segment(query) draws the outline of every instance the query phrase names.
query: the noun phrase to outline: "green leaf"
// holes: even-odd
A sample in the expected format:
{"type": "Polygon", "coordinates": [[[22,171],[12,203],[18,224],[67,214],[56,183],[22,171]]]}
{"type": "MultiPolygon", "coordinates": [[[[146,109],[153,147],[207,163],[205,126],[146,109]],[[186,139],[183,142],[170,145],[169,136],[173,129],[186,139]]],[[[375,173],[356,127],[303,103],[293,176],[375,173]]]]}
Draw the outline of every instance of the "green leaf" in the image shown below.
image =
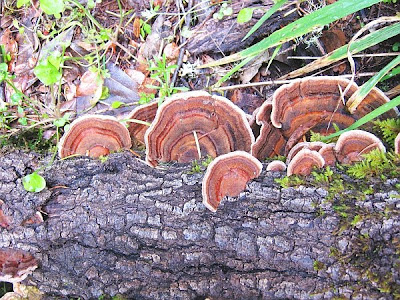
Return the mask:
{"type": "Polygon", "coordinates": [[[379,81],[382,82],[395,76],[400,74],[400,67],[397,67],[393,69],[386,75],[379,81]]]}
{"type": "Polygon", "coordinates": [[[17,8],[20,8],[25,5],[30,3],[30,0],[17,0],[17,8]]]}
{"type": "Polygon", "coordinates": [[[251,20],[253,13],[253,12],[255,8],[244,8],[240,10],[237,16],[237,23],[242,24],[247,22],[251,20]]]}
{"type": "Polygon", "coordinates": [[[120,106],[124,104],[124,103],[120,101],[115,101],[113,103],[112,101],[111,107],[114,109],[118,109],[116,108],[122,107],[120,106]]]}
{"type": "Polygon", "coordinates": [[[8,72],[8,65],[5,63],[0,63],[0,72],[8,72]]]}
{"type": "Polygon", "coordinates": [[[56,18],[60,18],[61,17],[60,13],[64,11],[64,0],[40,0],[40,7],[46,14],[51,15],[53,14],[56,18]]]}
{"type": "Polygon", "coordinates": [[[294,39],[310,32],[316,29],[331,23],[359,10],[380,2],[380,0],[338,0],[332,4],[325,6],[289,24],[283,28],[276,31],[271,34],[266,38],[252,46],[240,52],[223,58],[214,62],[202,65],[200,68],[214,67],[220,65],[240,60],[249,57],[253,57],[270,48],[294,39]]]}
{"type": "Polygon", "coordinates": [[[17,92],[19,93],[15,93],[11,95],[11,99],[12,103],[13,104],[15,105],[19,103],[23,96],[21,92],[17,92]]]}
{"type": "Polygon", "coordinates": [[[22,181],[24,189],[30,192],[39,192],[43,190],[46,186],[46,182],[44,178],[35,172],[34,172],[31,174],[27,175],[22,178],[22,181]]]}
{"type": "Polygon", "coordinates": [[[18,123],[19,123],[24,126],[27,126],[28,125],[28,121],[26,117],[20,117],[22,118],[18,118],[18,123]]]}
{"type": "Polygon", "coordinates": [[[47,59],[40,61],[38,65],[34,68],[34,73],[42,83],[48,86],[53,84],[57,82],[61,79],[62,75],[61,71],[48,61],[48,59],[47,59]]]}

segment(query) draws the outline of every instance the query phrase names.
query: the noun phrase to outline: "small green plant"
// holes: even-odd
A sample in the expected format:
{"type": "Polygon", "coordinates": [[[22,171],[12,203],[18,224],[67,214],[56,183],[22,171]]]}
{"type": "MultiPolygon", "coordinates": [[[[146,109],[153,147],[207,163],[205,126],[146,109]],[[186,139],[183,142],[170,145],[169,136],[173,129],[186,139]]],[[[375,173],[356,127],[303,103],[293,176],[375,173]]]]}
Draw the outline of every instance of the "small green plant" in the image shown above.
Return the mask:
{"type": "Polygon", "coordinates": [[[157,89],[159,93],[159,99],[160,97],[159,103],[161,104],[165,97],[171,96],[171,95],[181,91],[185,91],[189,90],[185,87],[176,87],[172,86],[170,82],[171,76],[178,65],[168,65],[168,62],[165,53],[164,53],[161,58],[155,58],[154,60],[150,61],[150,65],[149,70],[151,73],[150,77],[158,81],[160,85],[158,86],[151,85],[147,85],[148,89],[149,88],[157,89]]]}
{"type": "Polygon", "coordinates": [[[315,260],[313,263],[313,267],[315,271],[318,271],[326,269],[326,265],[322,262],[315,260]]]}
{"type": "MultiPolygon", "coordinates": [[[[65,0],[40,0],[40,7],[45,13],[49,15],[53,15],[57,18],[61,18],[61,12],[63,12],[65,8],[65,0]]],[[[30,0],[17,0],[17,8],[21,8],[23,6],[32,4],[30,0]]]]}
{"type": "Polygon", "coordinates": [[[191,174],[200,173],[202,172],[205,167],[206,169],[211,162],[212,162],[213,158],[209,155],[207,155],[207,157],[199,163],[199,161],[198,160],[194,160],[192,163],[192,167],[190,172],[189,173],[191,174]]]}
{"type": "Polygon", "coordinates": [[[355,215],[353,218],[353,219],[350,224],[354,227],[356,224],[362,221],[362,217],[359,215],[355,215]]]}
{"type": "Polygon", "coordinates": [[[373,122],[375,126],[375,129],[379,130],[382,134],[385,141],[386,142],[393,145],[393,143],[396,137],[400,132],[400,118],[396,119],[391,119],[381,120],[377,120],[373,122]]]}
{"type": "Polygon", "coordinates": [[[219,11],[213,14],[213,18],[216,20],[222,20],[225,16],[229,16],[233,14],[233,10],[232,7],[229,6],[228,3],[224,2],[225,3],[222,3],[220,8],[219,11]]]}
{"type": "Polygon", "coordinates": [[[34,69],[34,73],[42,83],[48,86],[59,82],[62,76],[62,68],[64,60],[60,52],[55,51],[50,55],[39,62],[37,66],[34,69]]]}
{"type": "Polygon", "coordinates": [[[379,176],[383,175],[385,177],[390,176],[396,177],[400,176],[400,156],[396,155],[391,152],[386,153],[377,149],[375,149],[366,154],[363,154],[363,160],[352,165],[348,167],[347,172],[349,175],[355,178],[360,179],[373,176],[379,176]]]}
{"type": "Polygon", "coordinates": [[[155,98],[155,95],[151,93],[146,93],[143,92],[139,93],[139,95],[140,97],[138,103],[141,104],[146,104],[150,102],[155,98]]]}
{"type": "Polygon", "coordinates": [[[333,172],[329,166],[328,166],[323,170],[313,171],[312,174],[314,177],[316,182],[319,183],[329,184],[332,181],[333,177],[333,172]]]}

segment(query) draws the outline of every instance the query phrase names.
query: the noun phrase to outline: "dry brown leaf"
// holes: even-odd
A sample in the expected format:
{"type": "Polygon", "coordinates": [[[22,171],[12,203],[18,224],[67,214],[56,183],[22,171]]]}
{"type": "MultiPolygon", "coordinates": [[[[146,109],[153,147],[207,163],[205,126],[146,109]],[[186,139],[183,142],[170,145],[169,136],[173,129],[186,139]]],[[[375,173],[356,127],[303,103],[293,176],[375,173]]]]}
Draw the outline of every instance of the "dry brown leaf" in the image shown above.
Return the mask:
{"type": "Polygon", "coordinates": [[[80,84],[77,87],[76,96],[91,96],[90,102],[92,106],[93,105],[98,102],[101,96],[104,80],[98,73],[88,70],[82,75],[80,84]]]}

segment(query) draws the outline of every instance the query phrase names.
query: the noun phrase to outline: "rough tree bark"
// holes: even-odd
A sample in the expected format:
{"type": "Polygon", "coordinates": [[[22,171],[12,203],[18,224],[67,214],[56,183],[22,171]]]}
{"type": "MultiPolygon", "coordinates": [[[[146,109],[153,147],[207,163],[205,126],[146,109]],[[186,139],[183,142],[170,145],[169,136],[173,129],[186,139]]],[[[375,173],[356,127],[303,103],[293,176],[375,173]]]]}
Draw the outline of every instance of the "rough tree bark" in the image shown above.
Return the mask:
{"type": "MultiPolygon", "coordinates": [[[[223,201],[216,214],[208,211],[201,202],[201,174],[188,174],[190,166],[171,165],[164,170],[152,169],[128,153],[114,154],[105,162],[82,158],[57,161],[43,174],[49,187],[38,194],[28,193],[22,187],[21,178],[38,166],[38,156],[21,152],[11,152],[0,157],[0,199],[4,202],[2,209],[4,214],[12,217],[12,225],[7,229],[0,227],[0,247],[27,250],[40,261],[40,267],[24,281],[39,287],[49,299],[76,296],[82,299],[95,299],[103,294],[113,295],[120,293],[131,299],[259,299],[318,299],[339,296],[357,299],[393,299],[399,296],[400,279],[399,275],[400,223],[399,217],[400,199],[395,187],[399,180],[393,180],[374,186],[375,193],[362,199],[347,197],[348,214],[360,215],[360,220],[351,225],[334,208],[335,202],[328,199],[328,192],[322,188],[304,187],[282,189],[273,181],[277,174],[263,172],[262,176],[250,183],[247,189],[240,197],[223,201]],[[39,209],[48,215],[44,223],[35,225],[21,225],[39,209]]],[[[354,191],[344,191],[339,197],[354,191]]]]}

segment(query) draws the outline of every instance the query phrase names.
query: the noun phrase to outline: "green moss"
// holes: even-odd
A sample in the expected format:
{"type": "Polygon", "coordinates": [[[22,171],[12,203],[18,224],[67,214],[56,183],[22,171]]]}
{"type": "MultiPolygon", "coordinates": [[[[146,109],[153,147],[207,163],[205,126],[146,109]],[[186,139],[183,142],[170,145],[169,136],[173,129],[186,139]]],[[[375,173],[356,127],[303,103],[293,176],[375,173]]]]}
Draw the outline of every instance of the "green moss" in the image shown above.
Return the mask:
{"type": "Polygon", "coordinates": [[[282,178],[275,178],[275,182],[279,184],[283,188],[294,187],[302,185],[306,183],[306,181],[301,177],[297,175],[292,175],[290,176],[286,176],[282,178]]]}
{"type": "Polygon", "coordinates": [[[14,148],[34,151],[40,153],[44,153],[52,150],[55,146],[55,137],[49,138],[51,139],[46,139],[43,137],[44,131],[42,128],[35,128],[28,130],[24,131],[17,135],[12,135],[7,137],[5,136],[0,136],[0,147],[10,147],[14,148]]]}
{"type": "Polygon", "coordinates": [[[381,177],[382,181],[388,178],[396,178],[400,177],[400,156],[395,154],[392,152],[385,153],[377,149],[371,151],[368,153],[363,155],[364,159],[363,160],[352,165],[347,167],[347,173],[351,176],[355,178],[360,179],[372,177],[381,177]]]}
{"type": "Polygon", "coordinates": [[[316,260],[316,261],[313,262],[313,267],[315,271],[318,271],[326,269],[326,265],[322,262],[316,260]]]}

